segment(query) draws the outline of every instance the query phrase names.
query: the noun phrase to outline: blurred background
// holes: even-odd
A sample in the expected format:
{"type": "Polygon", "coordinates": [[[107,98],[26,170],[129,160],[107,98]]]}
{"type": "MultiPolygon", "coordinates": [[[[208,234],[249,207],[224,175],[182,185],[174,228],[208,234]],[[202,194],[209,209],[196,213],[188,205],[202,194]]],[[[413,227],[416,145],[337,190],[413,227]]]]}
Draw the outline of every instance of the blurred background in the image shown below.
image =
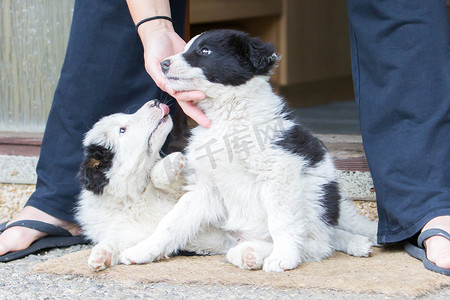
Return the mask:
{"type": "MultiPolygon", "coordinates": [[[[289,106],[294,109],[297,119],[318,133],[359,134],[357,108],[354,99],[351,72],[347,11],[345,0],[190,0],[188,12],[189,26],[186,33],[192,37],[205,30],[216,28],[232,28],[245,31],[275,45],[282,58],[278,69],[272,78],[273,87],[287,99],[289,106]]],[[[73,0],[0,0],[0,138],[7,136],[38,136],[43,132],[65,52],[72,16],[73,0]]]]}
{"type": "MultiPolygon", "coordinates": [[[[273,44],[282,58],[279,68],[272,78],[274,88],[285,97],[299,119],[317,132],[332,132],[336,131],[358,133],[356,109],[353,99],[346,1],[310,0],[190,0],[188,14],[190,26],[186,33],[192,37],[203,31],[215,28],[230,28],[242,30],[273,44]]],[[[43,132],[64,57],[70,26],[73,9],[73,0],[0,0],[0,131],[4,134],[22,136],[27,133],[32,133],[36,136],[43,132]]]]}

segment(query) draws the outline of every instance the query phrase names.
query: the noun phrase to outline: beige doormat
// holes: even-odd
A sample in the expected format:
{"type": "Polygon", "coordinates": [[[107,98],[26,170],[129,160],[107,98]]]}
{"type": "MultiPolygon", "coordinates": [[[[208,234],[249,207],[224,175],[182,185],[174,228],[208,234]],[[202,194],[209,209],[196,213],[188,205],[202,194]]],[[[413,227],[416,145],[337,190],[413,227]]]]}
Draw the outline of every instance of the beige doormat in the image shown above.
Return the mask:
{"type": "Polygon", "coordinates": [[[262,271],[248,271],[242,270],[226,262],[225,256],[177,257],[146,265],[119,265],[97,273],[90,271],[86,265],[90,250],[86,250],[70,254],[38,264],[32,271],[36,272],[60,274],[75,274],[90,277],[108,279],[126,285],[133,285],[138,282],[145,283],[152,283],[163,282],[175,284],[218,284],[227,286],[236,285],[249,285],[255,287],[264,287],[302,289],[321,289],[361,293],[379,293],[391,296],[402,296],[413,297],[433,292],[441,288],[450,286],[450,277],[425,270],[421,262],[411,257],[398,247],[393,249],[376,248],[371,258],[357,258],[341,253],[335,253],[332,257],[321,262],[309,263],[304,263],[294,270],[281,273],[266,273],[262,271]]]}

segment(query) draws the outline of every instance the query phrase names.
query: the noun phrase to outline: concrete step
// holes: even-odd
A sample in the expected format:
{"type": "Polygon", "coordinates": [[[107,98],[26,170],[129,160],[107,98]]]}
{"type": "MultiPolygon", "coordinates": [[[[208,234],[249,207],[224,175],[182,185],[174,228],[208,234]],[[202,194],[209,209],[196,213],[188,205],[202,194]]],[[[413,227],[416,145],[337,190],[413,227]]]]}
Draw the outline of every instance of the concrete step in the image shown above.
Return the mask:
{"type": "MultiPolygon", "coordinates": [[[[318,136],[325,144],[333,156],[338,170],[338,176],[341,187],[344,193],[348,198],[356,200],[364,200],[375,201],[375,194],[372,181],[367,163],[365,157],[360,135],[339,135],[323,134],[318,136]]],[[[35,170],[38,158],[40,143],[38,138],[22,137],[21,139],[9,140],[4,139],[2,152],[0,148],[0,182],[4,183],[25,184],[34,184],[36,181],[36,175],[35,170]]]]}

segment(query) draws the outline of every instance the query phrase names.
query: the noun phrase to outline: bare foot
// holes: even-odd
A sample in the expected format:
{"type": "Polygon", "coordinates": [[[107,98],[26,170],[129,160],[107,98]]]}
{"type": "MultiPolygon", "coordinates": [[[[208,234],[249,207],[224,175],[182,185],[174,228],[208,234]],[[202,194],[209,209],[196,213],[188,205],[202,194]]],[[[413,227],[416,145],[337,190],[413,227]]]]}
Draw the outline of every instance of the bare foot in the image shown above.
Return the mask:
{"type": "MultiPolygon", "coordinates": [[[[18,226],[14,226],[4,231],[0,236],[0,255],[3,255],[9,252],[13,252],[23,250],[29,247],[31,243],[32,243],[38,239],[43,237],[47,234],[33,229],[18,226]]],[[[15,218],[8,223],[9,224],[16,221],[25,220],[38,220],[58,226],[67,230],[73,235],[78,235],[82,232],[78,225],[54,217],[40,210],[30,206],[25,206],[22,210],[15,218]]]]}
{"type": "MultiPolygon", "coordinates": [[[[427,250],[427,258],[437,266],[441,268],[450,269],[450,241],[444,237],[438,236],[433,236],[424,241],[424,244],[427,250]]],[[[450,216],[441,216],[433,219],[428,222],[421,231],[434,228],[442,229],[450,233],[450,216]]]]}

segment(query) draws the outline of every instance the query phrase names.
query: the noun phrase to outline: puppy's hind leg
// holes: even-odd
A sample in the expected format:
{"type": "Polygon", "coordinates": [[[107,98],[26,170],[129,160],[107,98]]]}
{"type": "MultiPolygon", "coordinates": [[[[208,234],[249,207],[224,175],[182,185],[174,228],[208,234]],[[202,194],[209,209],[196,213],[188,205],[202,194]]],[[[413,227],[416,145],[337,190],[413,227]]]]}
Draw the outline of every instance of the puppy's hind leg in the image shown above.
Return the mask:
{"type": "Polygon", "coordinates": [[[373,244],[368,237],[362,235],[354,234],[334,227],[332,234],[331,244],[334,250],[341,251],[353,256],[364,257],[368,257],[372,251],[371,248],[373,244]]]}
{"type": "Polygon", "coordinates": [[[338,222],[338,228],[349,232],[354,234],[361,235],[368,237],[373,244],[377,244],[377,222],[372,221],[363,216],[357,212],[355,206],[350,200],[346,199],[342,199],[340,206],[340,216],[338,222]]]}

